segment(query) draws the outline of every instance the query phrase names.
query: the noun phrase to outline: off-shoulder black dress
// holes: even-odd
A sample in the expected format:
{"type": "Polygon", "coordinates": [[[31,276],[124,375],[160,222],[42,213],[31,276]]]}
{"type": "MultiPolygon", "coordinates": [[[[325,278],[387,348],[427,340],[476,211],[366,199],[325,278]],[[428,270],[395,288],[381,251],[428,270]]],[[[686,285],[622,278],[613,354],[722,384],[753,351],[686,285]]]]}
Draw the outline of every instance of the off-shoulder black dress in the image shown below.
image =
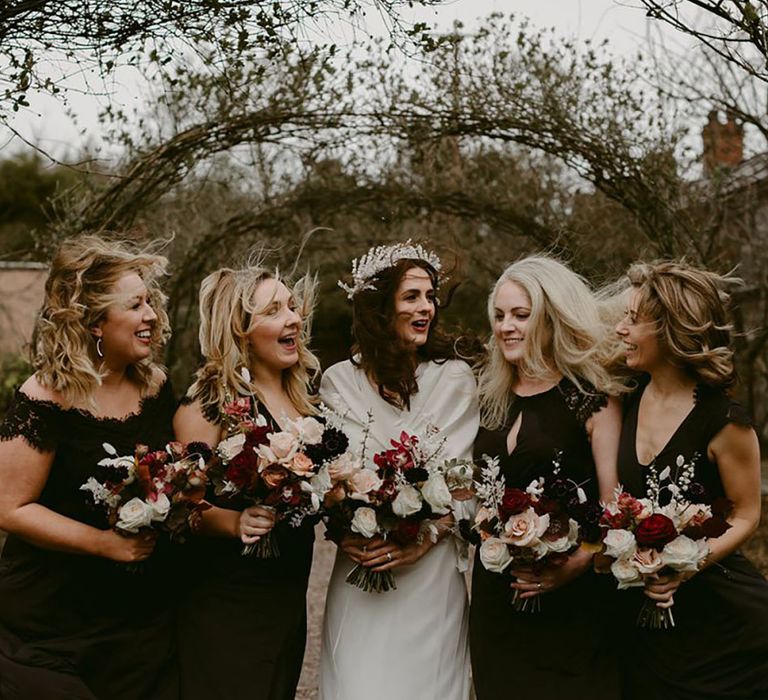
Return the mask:
{"type": "MultiPolygon", "coordinates": [[[[161,544],[137,574],[111,560],[42,549],[10,534],[0,560],[0,699],[5,700],[174,700],[178,695],[172,620],[173,593],[168,587],[161,544]]],[[[109,443],[121,454],[131,454],[139,441],[159,450],[172,438],[172,420],[175,403],[169,382],[155,396],[144,399],[138,412],[123,419],[101,419],[77,409],[63,409],[53,402],[34,400],[18,391],[0,429],[0,439],[7,440],[20,436],[39,452],[56,452],[39,503],[68,517],[106,530],[104,516],[90,505],[80,486],[91,476],[97,476],[97,463],[106,456],[102,443],[109,443]]]]}
{"type": "MultiPolygon", "coordinates": [[[[474,685],[478,700],[494,700],[505,697],[533,697],[539,700],[582,700],[616,700],[619,696],[617,661],[606,632],[612,614],[601,603],[610,592],[610,584],[589,571],[561,588],[542,596],[540,612],[516,612],[511,604],[510,575],[487,572],[477,554],[474,562],[470,616],[470,643],[474,685]]],[[[506,426],[496,431],[481,429],[474,447],[475,458],[498,455],[507,486],[524,489],[536,478],[552,474],[554,457],[560,452],[561,474],[583,484],[588,497],[598,499],[599,493],[591,447],[585,427],[587,420],[608,402],[606,396],[597,392],[581,393],[569,379],[565,379],[548,391],[531,396],[515,397],[506,426]],[[507,451],[507,435],[521,413],[522,417],[515,450],[510,455],[507,451]]]]}
{"type": "MultiPolygon", "coordinates": [[[[261,559],[253,555],[242,556],[243,545],[238,538],[196,536],[184,545],[185,588],[178,611],[178,637],[182,700],[286,700],[294,698],[302,666],[306,637],[306,593],[311,566],[314,537],[313,523],[308,521],[297,529],[279,521],[274,531],[280,553],[279,559],[261,559]]],[[[239,511],[252,504],[244,500],[218,497],[211,491],[207,496],[212,504],[239,511]]],[[[280,429],[262,404],[257,409],[275,431],[280,429]]],[[[212,424],[220,424],[220,416],[207,412],[206,417],[212,424]]]]}
{"type": "MultiPolygon", "coordinates": [[[[635,619],[645,597],[639,588],[620,592],[628,631],[626,644],[622,644],[625,697],[643,699],[687,700],[768,699],[768,582],[742,554],[736,552],[699,573],[680,586],[674,597],[673,613],[676,627],[665,630],[637,629],[635,619]]],[[[678,456],[682,455],[685,461],[695,460],[695,480],[704,494],[697,502],[711,502],[725,495],[718,467],[706,457],[709,443],[729,423],[750,426],[750,420],[741,406],[719,390],[698,386],[694,407],[653,462],[659,474],[669,465],[673,477],[678,456]]],[[[648,466],[639,463],[636,450],[636,438],[639,404],[644,385],[627,399],[619,455],[619,478],[625,489],[638,497],[646,497],[648,466]]]]}

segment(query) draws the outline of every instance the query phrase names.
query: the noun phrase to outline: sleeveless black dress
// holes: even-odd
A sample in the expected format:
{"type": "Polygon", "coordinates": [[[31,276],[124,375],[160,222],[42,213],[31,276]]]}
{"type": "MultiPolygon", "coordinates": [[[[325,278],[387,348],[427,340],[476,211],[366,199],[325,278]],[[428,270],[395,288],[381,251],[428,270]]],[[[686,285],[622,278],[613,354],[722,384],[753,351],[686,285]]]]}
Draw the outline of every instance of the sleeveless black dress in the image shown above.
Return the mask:
{"type": "MultiPolygon", "coordinates": [[[[182,700],[286,700],[294,698],[302,667],[306,638],[306,593],[311,566],[315,524],[306,519],[300,528],[279,521],[274,530],[280,553],[280,558],[266,559],[241,554],[243,544],[236,538],[196,536],[183,546],[185,582],[177,617],[182,700]]],[[[208,494],[209,501],[219,507],[240,510],[252,504],[244,499],[217,497],[211,489],[208,494]]],[[[273,430],[281,430],[264,406],[260,405],[259,410],[273,430]]],[[[220,424],[220,416],[211,414],[205,416],[211,423],[220,424]]]]}
{"type": "MultiPolygon", "coordinates": [[[[603,603],[607,594],[610,599],[610,584],[589,571],[561,588],[542,596],[540,613],[516,612],[511,604],[511,576],[486,571],[476,553],[473,571],[470,616],[470,643],[474,684],[478,700],[494,700],[505,697],[534,697],[538,700],[581,700],[614,700],[620,696],[617,662],[605,632],[611,613],[603,603]]],[[[598,500],[599,494],[593,457],[585,426],[588,418],[608,403],[605,395],[593,391],[583,395],[569,379],[565,379],[548,391],[528,397],[515,397],[506,425],[498,432],[481,429],[475,444],[475,459],[485,454],[499,457],[507,487],[526,488],[534,478],[551,475],[555,456],[561,451],[561,475],[582,483],[589,498],[598,500]],[[507,434],[521,412],[522,418],[516,446],[511,455],[507,453],[507,434]]]]}
{"type": "MultiPolygon", "coordinates": [[[[168,586],[165,550],[161,542],[137,574],[119,563],[102,558],[42,549],[9,534],[0,562],[0,699],[5,700],[172,700],[178,697],[177,674],[173,644],[172,593],[168,586]]],[[[0,428],[0,439],[9,440],[20,435],[39,452],[56,452],[48,479],[38,502],[63,515],[106,530],[104,514],[90,505],[80,486],[97,472],[97,463],[107,455],[102,445],[107,441],[121,454],[132,454],[137,441],[159,450],[173,438],[172,423],[175,402],[170,385],[167,381],[156,396],[144,399],[138,412],[123,419],[97,418],[84,411],[62,408],[53,402],[34,400],[18,391],[0,428]]]]}
{"type": "MultiPolygon", "coordinates": [[[[624,647],[623,678],[626,698],[663,698],[667,700],[719,700],[747,698],[764,700],[768,698],[768,582],[742,554],[736,552],[702,571],[680,586],[674,597],[673,613],[676,627],[666,630],[639,629],[633,624],[645,598],[640,588],[619,592],[624,610],[630,644],[624,647]]],[[[707,459],[707,448],[712,439],[729,423],[751,425],[743,408],[721,391],[700,385],[696,392],[696,404],[654,461],[659,473],[669,465],[673,472],[679,454],[687,460],[695,459],[695,481],[703,487],[704,496],[699,501],[709,503],[725,495],[717,465],[707,459]]],[[[619,478],[625,489],[638,497],[646,497],[646,467],[638,462],[636,450],[636,434],[642,386],[627,399],[619,455],[619,478]]]]}

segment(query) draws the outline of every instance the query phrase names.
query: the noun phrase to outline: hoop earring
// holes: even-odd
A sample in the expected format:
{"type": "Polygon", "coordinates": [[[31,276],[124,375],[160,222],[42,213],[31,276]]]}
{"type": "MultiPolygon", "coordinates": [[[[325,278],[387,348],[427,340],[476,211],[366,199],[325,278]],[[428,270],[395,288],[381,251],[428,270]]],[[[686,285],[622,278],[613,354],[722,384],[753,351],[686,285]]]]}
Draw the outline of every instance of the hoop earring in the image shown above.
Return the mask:
{"type": "Polygon", "coordinates": [[[103,350],[103,342],[101,337],[98,337],[96,343],[96,353],[99,358],[103,359],[104,355],[103,350]]]}

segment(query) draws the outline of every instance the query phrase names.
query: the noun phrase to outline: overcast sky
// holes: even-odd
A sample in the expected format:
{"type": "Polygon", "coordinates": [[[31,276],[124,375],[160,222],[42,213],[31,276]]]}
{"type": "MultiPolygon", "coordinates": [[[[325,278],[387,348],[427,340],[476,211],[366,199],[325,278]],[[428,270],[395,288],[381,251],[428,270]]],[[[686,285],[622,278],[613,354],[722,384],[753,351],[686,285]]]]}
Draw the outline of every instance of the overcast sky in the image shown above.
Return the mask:
{"type": "MultiPolygon", "coordinates": [[[[407,18],[425,21],[443,30],[450,30],[455,20],[463,21],[466,31],[471,31],[478,19],[494,12],[527,16],[535,27],[552,27],[563,37],[597,41],[608,38],[615,53],[629,54],[642,49],[648,38],[663,33],[672,41],[681,41],[679,36],[647,19],[637,0],[453,0],[432,8],[417,8],[404,14],[407,18]]],[[[17,115],[11,124],[27,138],[60,158],[73,157],[87,145],[96,146],[99,142],[99,128],[96,115],[106,99],[73,92],[68,97],[70,107],[77,116],[77,128],[65,113],[60,101],[49,97],[31,97],[32,110],[17,115]]],[[[141,103],[144,98],[131,68],[117,74],[113,83],[111,99],[130,108],[141,103]]],[[[19,143],[7,136],[0,141],[3,156],[18,149],[19,143]]],[[[384,32],[384,26],[380,19],[370,16],[367,27],[374,34],[384,32]]],[[[349,30],[343,30],[342,42],[355,38],[349,30]]]]}

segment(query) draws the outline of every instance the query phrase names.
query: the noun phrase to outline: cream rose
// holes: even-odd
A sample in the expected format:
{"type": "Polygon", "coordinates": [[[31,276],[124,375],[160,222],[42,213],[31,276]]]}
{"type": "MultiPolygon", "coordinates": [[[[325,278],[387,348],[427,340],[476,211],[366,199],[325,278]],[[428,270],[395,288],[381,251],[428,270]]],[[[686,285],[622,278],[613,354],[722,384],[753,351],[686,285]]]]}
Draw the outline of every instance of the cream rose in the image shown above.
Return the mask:
{"type": "Polygon", "coordinates": [[[167,518],[171,505],[170,501],[165,493],[160,493],[154,501],[149,501],[149,505],[151,506],[153,512],[152,519],[154,521],[163,521],[167,518]]]}
{"type": "Polygon", "coordinates": [[[684,535],[680,535],[665,546],[661,554],[661,560],[663,564],[677,571],[684,572],[693,572],[697,571],[701,562],[709,554],[709,549],[705,541],[695,541],[684,535]]]}
{"type": "Polygon", "coordinates": [[[569,519],[569,530],[567,534],[555,539],[546,539],[541,541],[546,545],[547,551],[561,553],[566,552],[574,546],[578,540],[578,531],[579,527],[577,522],[573,519],[569,519]]]}
{"type": "Polygon", "coordinates": [[[655,549],[643,549],[635,552],[631,557],[635,567],[641,575],[649,575],[657,572],[664,566],[660,555],[655,549]]]}
{"type": "Polygon", "coordinates": [[[491,510],[483,506],[482,506],[477,509],[474,519],[475,524],[478,525],[482,523],[490,521],[494,517],[495,517],[491,510]]]}
{"type": "Polygon", "coordinates": [[[439,472],[431,475],[421,488],[421,493],[423,497],[431,507],[433,512],[437,514],[447,514],[452,501],[452,498],[444,477],[439,472]]]}
{"type": "Polygon", "coordinates": [[[611,572],[618,583],[617,589],[625,589],[630,587],[643,586],[643,579],[635,567],[631,558],[622,558],[613,562],[610,567],[611,572]]]}
{"type": "Polygon", "coordinates": [[[290,470],[299,476],[307,476],[313,473],[314,467],[315,466],[311,459],[301,452],[297,452],[294,456],[289,466],[290,470]]]}
{"type": "Polygon", "coordinates": [[[239,433],[221,441],[217,447],[217,452],[221,458],[227,462],[231,461],[236,455],[242,452],[245,441],[245,434],[239,433]]]}
{"type": "Polygon", "coordinates": [[[118,509],[118,520],[115,527],[127,532],[133,533],[137,533],[141,528],[150,526],[153,519],[154,510],[151,505],[138,497],[134,497],[118,509]]]}
{"type": "Polygon", "coordinates": [[[269,447],[272,452],[279,461],[287,461],[292,458],[297,446],[297,441],[294,435],[288,432],[283,431],[274,433],[269,436],[269,447]]]}
{"type": "Polygon", "coordinates": [[[334,481],[344,481],[348,480],[357,472],[362,469],[362,467],[359,460],[353,457],[351,453],[347,452],[334,459],[328,466],[330,478],[334,481]]]}
{"type": "Polygon", "coordinates": [[[350,497],[357,500],[362,500],[367,502],[368,498],[367,494],[380,488],[382,484],[382,480],[373,470],[364,468],[359,470],[353,474],[349,481],[350,486],[352,490],[350,497]]]}
{"type": "Polygon", "coordinates": [[[544,534],[549,525],[549,513],[539,517],[532,508],[528,508],[522,513],[511,516],[504,526],[504,534],[502,538],[507,543],[522,547],[526,547],[531,545],[544,534]]]}
{"type": "Polygon", "coordinates": [[[479,553],[480,559],[484,567],[489,571],[497,573],[502,573],[508,565],[512,562],[512,558],[510,554],[506,543],[498,538],[493,537],[489,537],[482,542],[479,553]]]}
{"type": "Polygon", "coordinates": [[[636,543],[634,535],[630,531],[623,529],[610,529],[607,533],[604,539],[605,549],[605,555],[618,559],[630,557],[636,552],[636,543]]]}
{"type": "Polygon", "coordinates": [[[366,538],[372,538],[379,532],[375,511],[367,507],[361,507],[356,509],[351,524],[351,530],[358,533],[366,538]]]}
{"type": "Polygon", "coordinates": [[[324,429],[323,425],[317,420],[311,417],[306,417],[298,420],[300,431],[299,435],[304,443],[314,445],[321,442],[324,429]]]}
{"type": "Polygon", "coordinates": [[[392,503],[392,512],[399,517],[404,518],[420,511],[422,506],[422,500],[417,489],[410,485],[404,485],[400,490],[392,503]]]}

